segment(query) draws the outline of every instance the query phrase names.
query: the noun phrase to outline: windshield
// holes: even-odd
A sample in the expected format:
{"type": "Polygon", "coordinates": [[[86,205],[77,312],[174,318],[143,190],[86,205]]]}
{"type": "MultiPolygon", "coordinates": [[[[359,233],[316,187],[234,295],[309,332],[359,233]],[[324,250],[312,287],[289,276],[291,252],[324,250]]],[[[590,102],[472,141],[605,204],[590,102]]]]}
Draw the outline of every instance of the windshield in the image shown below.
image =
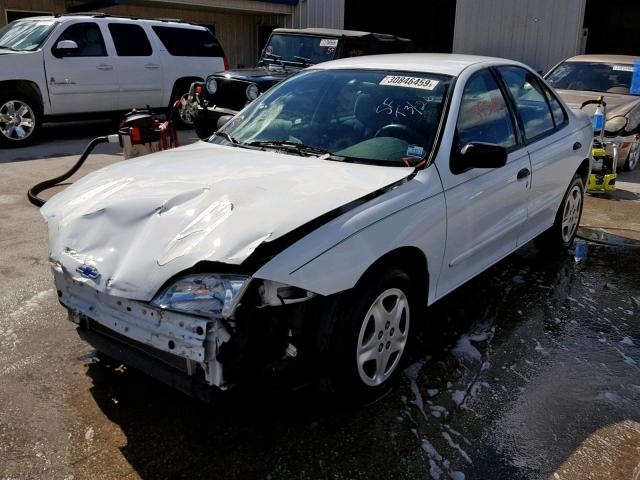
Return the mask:
{"type": "Polygon", "coordinates": [[[443,75],[422,73],[360,70],[305,70],[275,87],[252,103],[211,139],[214,143],[271,148],[294,154],[325,155],[327,159],[371,163],[392,166],[405,166],[418,163],[426,158],[431,151],[451,78],[443,75]]]}
{"type": "Polygon", "coordinates": [[[546,79],[551,86],[557,89],[603,92],[618,94],[637,94],[631,91],[634,66],[630,64],[575,62],[564,62],[551,72],[546,79]]]}
{"type": "Polygon", "coordinates": [[[261,60],[266,63],[278,63],[277,60],[283,61],[292,64],[316,64],[334,59],[338,45],[338,38],[282,34],[273,34],[264,50],[263,56],[261,60]]]}
{"type": "Polygon", "coordinates": [[[0,29],[0,48],[10,49],[16,51],[32,51],[38,49],[48,37],[54,28],[56,24],[55,20],[18,20],[8,24],[0,29]]]}

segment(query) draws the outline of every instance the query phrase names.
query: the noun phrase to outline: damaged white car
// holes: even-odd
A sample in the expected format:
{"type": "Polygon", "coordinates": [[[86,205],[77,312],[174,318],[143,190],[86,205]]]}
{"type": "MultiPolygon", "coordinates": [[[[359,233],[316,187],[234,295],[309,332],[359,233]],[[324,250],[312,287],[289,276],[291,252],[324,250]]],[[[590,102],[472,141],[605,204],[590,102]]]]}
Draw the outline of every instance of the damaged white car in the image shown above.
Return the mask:
{"type": "Polygon", "coordinates": [[[582,210],[584,184],[589,173],[592,130],[587,115],[570,111],[538,75],[523,65],[505,60],[470,56],[405,54],[353,58],[317,65],[298,74],[264,94],[223,127],[209,141],[112,165],[84,177],[45,204],[41,212],[48,222],[51,258],[58,294],[82,337],[98,350],[193,395],[229,387],[257,373],[272,375],[303,368],[330,379],[336,388],[362,394],[384,388],[398,372],[417,322],[431,320],[425,307],[536,237],[539,245],[562,248],[572,244],[582,210]]]}

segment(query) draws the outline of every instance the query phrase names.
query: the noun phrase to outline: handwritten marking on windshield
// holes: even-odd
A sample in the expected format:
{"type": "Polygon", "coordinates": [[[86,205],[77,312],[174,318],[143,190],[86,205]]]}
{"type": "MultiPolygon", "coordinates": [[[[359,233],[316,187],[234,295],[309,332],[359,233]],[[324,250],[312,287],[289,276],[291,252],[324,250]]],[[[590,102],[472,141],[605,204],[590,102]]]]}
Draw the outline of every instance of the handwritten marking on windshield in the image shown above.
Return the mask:
{"type": "Polygon", "coordinates": [[[394,106],[394,100],[387,97],[376,109],[376,114],[385,114],[397,117],[400,117],[415,116],[415,115],[422,116],[427,102],[419,100],[412,103],[408,101],[401,102],[396,106],[394,106]]]}

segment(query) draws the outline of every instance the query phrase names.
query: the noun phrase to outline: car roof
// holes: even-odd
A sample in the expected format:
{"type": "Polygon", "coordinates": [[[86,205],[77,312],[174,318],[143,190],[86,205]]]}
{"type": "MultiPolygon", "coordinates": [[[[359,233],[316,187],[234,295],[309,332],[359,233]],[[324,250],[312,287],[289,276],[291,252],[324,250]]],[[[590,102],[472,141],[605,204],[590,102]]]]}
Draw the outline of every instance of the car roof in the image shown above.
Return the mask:
{"type": "Polygon", "coordinates": [[[410,53],[374,55],[347,58],[326,62],[312,67],[316,69],[344,69],[348,68],[408,71],[434,73],[456,76],[468,67],[477,64],[504,64],[524,66],[518,62],[500,58],[480,56],[456,54],[410,53]]]}
{"type": "Polygon", "coordinates": [[[307,34],[311,35],[328,36],[347,36],[360,37],[364,36],[371,35],[371,32],[360,31],[350,30],[346,30],[323,28],[305,28],[301,29],[281,28],[277,28],[272,31],[275,33],[307,34]]]}
{"type": "Polygon", "coordinates": [[[579,55],[571,57],[565,60],[567,62],[581,62],[604,63],[610,63],[633,64],[635,61],[640,59],[640,57],[625,55],[618,55],[596,54],[590,54],[588,55],[579,55]]]}
{"type": "Polygon", "coordinates": [[[171,25],[171,26],[205,30],[204,26],[187,22],[177,19],[147,19],[112,15],[101,13],[88,12],[88,13],[67,14],[59,15],[52,15],[29,17],[24,18],[19,20],[28,21],[57,20],[60,21],[61,19],[70,20],[91,18],[95,20],[106,19],[109,21],[114,21],[137,22],[150,23],[156,25],[171,25]]]}

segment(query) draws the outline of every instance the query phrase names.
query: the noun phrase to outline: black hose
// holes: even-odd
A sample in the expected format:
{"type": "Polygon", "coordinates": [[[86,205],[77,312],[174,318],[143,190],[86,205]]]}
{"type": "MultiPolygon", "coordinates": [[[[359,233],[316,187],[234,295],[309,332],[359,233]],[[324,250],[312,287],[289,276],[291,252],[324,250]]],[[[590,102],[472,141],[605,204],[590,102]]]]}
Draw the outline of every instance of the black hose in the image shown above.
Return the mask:
{"type": "Polygon", "coordinates": [[[27,191],[29,201],[37,207],[41,207],[46,201],[37,196],[39,193],[55,186],[69,178],[76,173],[96,146],[100,144],[109,142],[109,137],[105,136],[101,136],[92,140],[87,146],[77,162],[72,167],[72,168],[60,176],[40,182],[27,191]]]}

